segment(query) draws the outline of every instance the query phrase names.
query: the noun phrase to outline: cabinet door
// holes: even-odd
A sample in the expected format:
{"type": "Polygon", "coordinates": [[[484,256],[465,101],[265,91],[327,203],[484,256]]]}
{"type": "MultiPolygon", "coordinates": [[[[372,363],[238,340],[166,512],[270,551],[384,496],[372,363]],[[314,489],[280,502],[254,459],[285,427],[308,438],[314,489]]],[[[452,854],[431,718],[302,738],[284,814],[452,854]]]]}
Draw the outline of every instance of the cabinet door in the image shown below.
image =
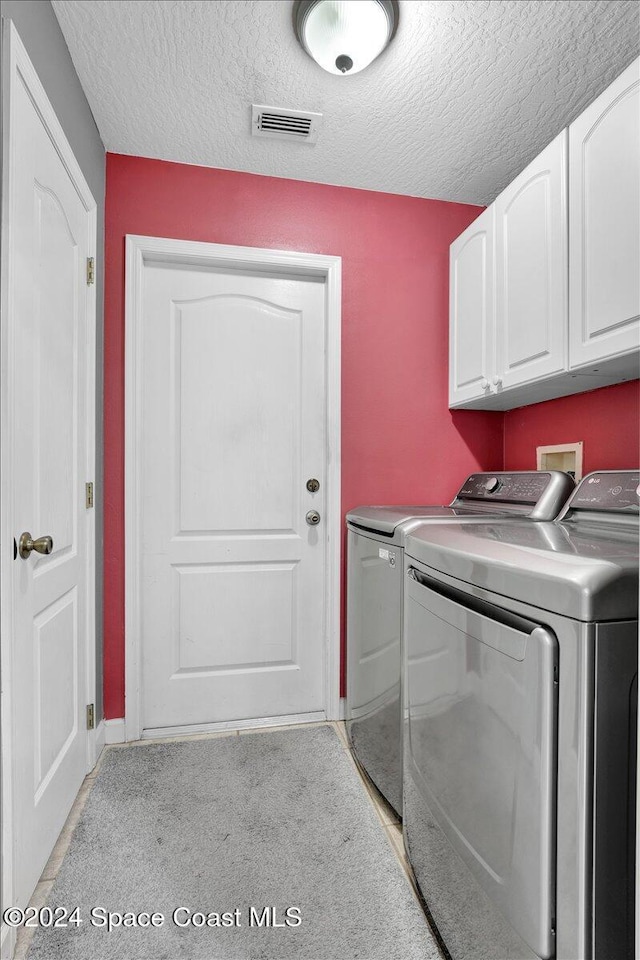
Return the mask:
{"type": "Polygon", "coordinates": [[[455,240],[450,249],[450,293],[449,400],[450,406],[489,395],[490,362],[493,351],[494,324],[493,305],[494,211],[492,206],[486,210],[455,240]]]}
{"type": "Polygon", "coordinates": [[[636,60],[569,128],[570,175],[570,363],[573,368],[638,349],[640,300],[640,62],[636,60]]]}
{"type": "Polygon", "coordinates": [[[565,129],[495,200],[496,214],[496,374],[491,386],[498,391],[544,378],[565,370],[567,365],[567,204],[566,189],[567,167],[567,133],[565,129]]]}

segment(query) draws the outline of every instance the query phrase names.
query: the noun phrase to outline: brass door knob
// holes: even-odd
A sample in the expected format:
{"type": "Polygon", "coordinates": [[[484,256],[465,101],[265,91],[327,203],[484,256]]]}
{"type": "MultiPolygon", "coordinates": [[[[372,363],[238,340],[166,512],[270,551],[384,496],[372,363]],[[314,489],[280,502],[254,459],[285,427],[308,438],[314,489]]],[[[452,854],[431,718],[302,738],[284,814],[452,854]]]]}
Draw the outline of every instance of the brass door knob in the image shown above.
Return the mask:
{"type": "Polygon", "coordinates": [[[29,532],[25,532],[20,536],[19,545],[19,554],[22,559],[27,559],[30,555],[32,551],[45,555],[51,554],[53,549],[53,539],[49,536],[43,536],[34,540],[29,532]]]}

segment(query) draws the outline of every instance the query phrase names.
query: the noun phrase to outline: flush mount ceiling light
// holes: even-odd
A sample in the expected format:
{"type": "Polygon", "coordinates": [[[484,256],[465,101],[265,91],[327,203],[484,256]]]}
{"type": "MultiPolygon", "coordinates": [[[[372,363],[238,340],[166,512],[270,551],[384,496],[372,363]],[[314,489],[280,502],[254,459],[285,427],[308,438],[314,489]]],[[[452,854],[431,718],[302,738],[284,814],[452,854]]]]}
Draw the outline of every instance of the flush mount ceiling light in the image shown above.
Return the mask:
{"type": "Polygon", "coordinates": [[[365,68],[382,52],[392,39],[397,28],[399,10],[397,0],[297,0],[293,10],[294,26],[297,38],[307,53],[326,71],[335,74],[354,74],[365,68]]]}

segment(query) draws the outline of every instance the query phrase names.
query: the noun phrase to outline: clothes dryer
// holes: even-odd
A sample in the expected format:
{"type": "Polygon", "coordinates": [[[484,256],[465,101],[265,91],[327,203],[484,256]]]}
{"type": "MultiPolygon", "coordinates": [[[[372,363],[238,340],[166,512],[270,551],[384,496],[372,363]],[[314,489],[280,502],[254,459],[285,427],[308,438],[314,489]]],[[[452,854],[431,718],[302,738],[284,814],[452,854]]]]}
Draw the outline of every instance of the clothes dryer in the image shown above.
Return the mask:
{"type": "Polygon", "coordinates": [[[543,521],[556,517],[576,485],[567,474],[558,471],[477,473],[466,479],[451,504],[446,506],[367,506],[355,508],[347,516],[348,541],[347,606],[347,730],[354,754],[370,778],[400,816],[402,811],[402,762],[400,697],[403,567],[403,539],[412,528],[424,522],[454,523],[479,522],[498,518],[543,521]]]}
{"type": "Polygon", "coordinates": [[[404,838],[406,850],[429,911],[453,960],[548,960],[633,960],[634,951],[636,730],[638,638],[638,472],[596,472],[584,478],[557,522],[546,523],[424,524],[412,530],[405,543],[405,626],[404,838]]]}

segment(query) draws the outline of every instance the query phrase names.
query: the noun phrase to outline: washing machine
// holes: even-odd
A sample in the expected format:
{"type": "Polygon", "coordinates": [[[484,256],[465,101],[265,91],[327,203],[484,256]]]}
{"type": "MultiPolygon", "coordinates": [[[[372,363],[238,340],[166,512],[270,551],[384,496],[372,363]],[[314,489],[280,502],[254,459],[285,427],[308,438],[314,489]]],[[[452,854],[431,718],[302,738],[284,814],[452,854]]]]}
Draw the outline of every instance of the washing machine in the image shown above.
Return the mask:
{"type": "Polygon", "coordinates": [[[352,749],[358,761],[379,790],[400,816],[402,808],[402,764],[400,695],[403,574],[402,569],[404,536],[417,524],[427,522],[465,522],[503,518],[543,521],[556,517],[575,486],[570,476],[558,471],[539,472],[476,473],[466,479],[451,504],[446,506],[368,506],[355,508],[347,516],[348,540],[347,587],[347,729],[352,749]]]}
{"type": "Polygon", "coordinates": [[[413,529],[405,540],[404,664],[405,668],[404,843],[426,907],[453,960],[548,960],[631,960],[634,956],[636,731],[638,638],[638,472],[595,472],[584,478],[556,522],[425,525],[413,529]]]}

